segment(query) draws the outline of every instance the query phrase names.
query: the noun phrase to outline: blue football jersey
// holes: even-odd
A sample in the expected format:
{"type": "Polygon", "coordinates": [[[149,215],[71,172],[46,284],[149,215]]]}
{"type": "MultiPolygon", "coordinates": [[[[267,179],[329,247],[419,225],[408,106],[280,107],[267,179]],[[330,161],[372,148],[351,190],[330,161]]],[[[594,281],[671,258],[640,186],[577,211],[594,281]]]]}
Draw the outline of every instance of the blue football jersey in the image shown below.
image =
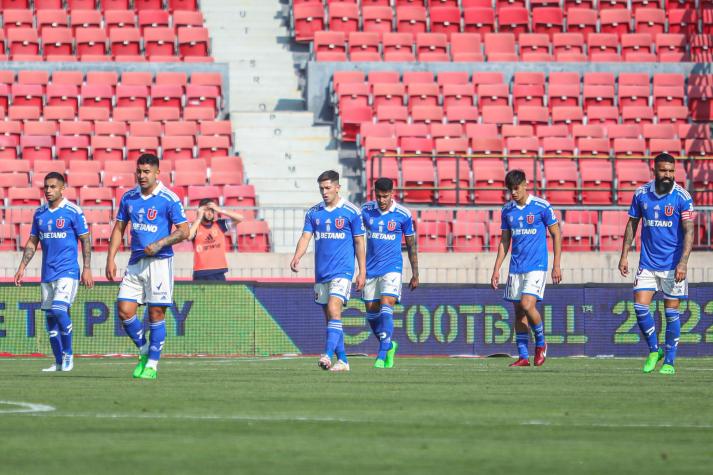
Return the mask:
{"type": "Polygon", "coordinates": [[[629,212],[629,216],[640,219],[642,226],[641,234],[642,240],[642,245],[639,268],[654,271],[665,271],[675,269],[680,259],[683,248],[683,232],[682,221],[693,219],[694,208],[691,195],[683,188],[676,183],[668,194],[660,195],[656,194],[655,181],[652,181],[636,189],[629,212]]]}
{"type": "Polygon", "coordinates": [[[358,207],[342,198],[334,208],[329,209],[323,202],[312,207],[306,214],[303,231],[312,233],[315,240],[315,279],[317,283],[327,282],[337,278],[343,278],[352,279],[354,272],[355,251],[353,237],[364,235],[365,232],[358,207]]]}
{"type": "MultiPolygon", "coordinates": [[[[142,195],[140,187],[138,186],[126,192],[121,199],[116,220],[124,222],[131,222],[131,254],[129,264],[133,264],[145,257],[144,248],[148,245],[171,234],[172,226],[188,222],[183,207],[178,196],[167,188],[160,181],[150,196],[142,195]]],[[[173,256],[172,246],[165,246],[153,257],[160,258],[167,258],[173,256]]]]}
{"type": "Polygon", "coordinates": [[[395,201],[387,211],[382,212],[375,201],[365,203],[362,207],[362,218],[366,227],[367,243],[366,259],[367,278],[377,277],[392,272],[402,273],[403,267],[403,261],[401,249],[402,236],[414,236],[414,229],[410,211],[395,201]]]}
{"type": "Polygon", "coordinates": [[[529,195],[525,205],[521,207],[513,200],[503,206],[501,216],[501,230],[511,230],[512,240],[512,247],[510,265],[510,273],[517,274],[538,270],[547,270],[548,264],[548,256],[546,236],[547,228],[558,222],[554,211],[546,200],[529,195]]]}
{"type": "Polygon", "coordinates": [[[80,279],[78,260],[78,237],[89,232],[86,219],[80,207],[64,198],[56,209],[50,209],[46,203],[35,211],[30,234],[38,238],[42,248],[42,263],[41,278],[42,282],[52,282],[62,278],[80,279]]]}

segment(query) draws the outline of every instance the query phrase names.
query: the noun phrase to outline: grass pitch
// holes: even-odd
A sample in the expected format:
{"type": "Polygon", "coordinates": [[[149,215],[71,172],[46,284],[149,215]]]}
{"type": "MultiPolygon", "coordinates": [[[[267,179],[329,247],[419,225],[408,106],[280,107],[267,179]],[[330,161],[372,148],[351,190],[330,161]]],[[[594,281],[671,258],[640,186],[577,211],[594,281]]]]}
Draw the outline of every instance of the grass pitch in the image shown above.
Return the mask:
{"type": "Polygon", "coordinates": [[[400,358],[393,370],[374,370],[371,358],[351,358],[352,373],[332,374],[318,370],[315,358],[290,359],[165,359],[161,363],[158,381],[132,380],[133,359],[78,359],[73,373],[40,373],[49,360],[0,359],[0,400],[48,405],[55,409],[45,412],[15,413],[21,407],[0,402],[0,473],[119,473],[287,473],[296,474],[439,473],[531,474],[536,473],[711,473],[713,462],[713,359],[680,359],[675,377],[641,373],[642,359],[550,359],[543,368],[507,368],[508,359],[430,359],[400,358]]]}

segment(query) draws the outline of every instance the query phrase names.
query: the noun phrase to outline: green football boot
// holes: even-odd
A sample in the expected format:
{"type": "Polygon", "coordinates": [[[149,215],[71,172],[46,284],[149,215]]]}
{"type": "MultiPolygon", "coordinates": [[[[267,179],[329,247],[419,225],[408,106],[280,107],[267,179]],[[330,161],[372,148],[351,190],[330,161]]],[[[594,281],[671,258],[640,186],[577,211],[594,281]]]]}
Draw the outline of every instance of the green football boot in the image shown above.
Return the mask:
{"type": "Polygon", "coordinates": [[[149,367],[145,367],[143,371],[138,378],[142,379],[146,379],[153,380],[157,379],[157,370],[149,367]]]}
{"type": "Polygon", "coordinates": [[[659,372],[661,374],[667,375],[671,375],[675,374],[676,371],[674,366],[669,364],[664,364],[661,368],[659,372]]]}
{"type": "Polygon", "coordinates": [[[146,364],[148,360],[148,354],[144,355],[140,355],[139,357],[139,361],[135,368],[134,369],[132,374],[133,378],[140,378],[145,368],[146,364]]]}
{"type": "Polygon", "coordinates": [[[655,368],[657,363],[664,358],[664,352],[663,348],[659,348],[656,352],[652,352],[647,356],[643,370],[644,373],[651,373],[655,368]]]}
{"type": "Polygon", "coordinates": [[[384,367],[387,368],[393,368],[394,366],[394,358],[396,353],[398,349],[398,344],[397,342],[392,340],[392,344],[391,349],[387,351],[386,359],[385,359],[384,363],[384,367]]]}
{"type": "Polygon", "coordinates": [[[381,369],[385,368],[385,361],[382,359],[376,359],[373,367],[376,368],[381,369]]]}

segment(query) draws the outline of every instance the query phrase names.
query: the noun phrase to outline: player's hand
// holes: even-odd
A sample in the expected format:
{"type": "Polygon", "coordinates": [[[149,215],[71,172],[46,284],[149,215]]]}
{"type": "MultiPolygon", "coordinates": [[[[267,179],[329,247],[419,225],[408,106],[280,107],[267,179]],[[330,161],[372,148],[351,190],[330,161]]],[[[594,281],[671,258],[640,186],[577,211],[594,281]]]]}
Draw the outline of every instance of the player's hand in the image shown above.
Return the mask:
{"type": "Polygon", "coordinates": [[[493,272],[491,279],[491,285],[494,290],[496,290],[498,289],[499,281],[499,272],[493,272]]]}
{"type": "Polygon", "coordinates": [[[685,264],[679,263],[676,268],[675,271],[675,282],[677,283],[681,282],[685,280],[687,275],[687,265],[685,264]]]}
{"type": "Polygon", "coordinates": [[[412,291],[418,287],[419,285],[419,279],[417,276],[413,276],[410,280],[409,285],[410,290],[412,291]]]}
{"type": "Polygon", "coordinates": [[[553,284],[558,284],[560,283],[562,279],[562,275],[560,267],[553,267],[552,272],[552,280],[553,284]]]}
{"type": "Polygon", "coordinates": [[[294,257],[291,262],[290,265],[290,269],[295,273],[299,272],[299,265],[300,259],[296,257],[294,257]]]}
{"type": "Polygon", "coordinates": [[[105,274],[106,278],[110,281],[114,281],[116,277],[117,269],[114,261],[112,260],[108,260],[106,265],[105,274]]]}
{"type": "Polygon", "coordinates": [[[626,277],[629,275],[628,260],[626,257],[622,257],[619,262],[618,268],[622,276],[622,277],[626,277]]]}
{"type": "Polygon", "coordinates": [[[159,252],[163,246],[159,245],[158,241],[145,246],[144,253],[148,256],[153,256],[159,252]]]}
{"type": "Polygon", "coordinates": [[[361,291],[364,287],[365,285],[366,277],[365,273],[361,272],[360,272],[357,277],[356,282],[356,289],[357,291],[361,291]]]}
{"type": "Polygon", "coordinates": [[[207,208],[212,210],[216,213],[221,213],[221,211],[219,207],[216,203],[212,202],[211,202],[206,205],[207,208]]]}
{"type": "Polygon", "coordinates": [[[81,282],[86,288],[91,289],[94,287],[94,282],[91,269],[89,268],[85,268],[82,273],[81,278],[81,282]]]}
{"type": "Polygon", "coordinates": [[[19,287],[21,286],[24,274],[24,269],[18,269],[14,277],[14,281],[15,285],[19,287]]]}
{"type": "Polygon", "coordinates": [[[197,211],[196,221],[197,220],[202,220],[203,217],[205,213],[205,208],[204,206],[200,206],[197,211]]]}

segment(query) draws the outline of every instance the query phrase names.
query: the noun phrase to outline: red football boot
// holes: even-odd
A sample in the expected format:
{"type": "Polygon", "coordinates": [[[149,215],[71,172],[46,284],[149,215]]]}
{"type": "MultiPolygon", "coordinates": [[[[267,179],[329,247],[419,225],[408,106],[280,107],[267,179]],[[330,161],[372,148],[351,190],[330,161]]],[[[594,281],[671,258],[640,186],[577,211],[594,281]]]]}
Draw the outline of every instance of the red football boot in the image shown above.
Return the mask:
{"type": "Polygon", "coordinates": [[[534,360],[534,365],[537,366],[541,366],[545,363],[547,352],[547,345],[546,342],[544,347],[536,347],[536,350],[534,360]]]}
{"type": "Polygon", "coordinates": [[[529,359],[525,358],[519,358],[518,360],[510,364],[509,367],[529,367],[530,365],[529,359]]]}

